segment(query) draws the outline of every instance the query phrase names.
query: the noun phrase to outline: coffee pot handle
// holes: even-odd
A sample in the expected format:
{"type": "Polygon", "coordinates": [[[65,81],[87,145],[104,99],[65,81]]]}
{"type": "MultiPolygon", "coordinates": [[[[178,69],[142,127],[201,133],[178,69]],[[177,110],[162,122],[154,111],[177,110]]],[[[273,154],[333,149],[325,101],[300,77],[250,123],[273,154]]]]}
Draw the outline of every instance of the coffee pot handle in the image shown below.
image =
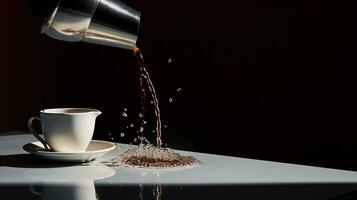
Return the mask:
{"type": "Polygon", "coordinates": [[[38,117],[31,117],[28,121],[28,128],[31,134],[35,136],[43,145],[46,150],[50,150],[47,143],[46,143],[45,139],[42,138],[37,132],[34,128],[32,123],[33,123],[34,120],[39,120],[41,123],[41,119],[38,117]]]}

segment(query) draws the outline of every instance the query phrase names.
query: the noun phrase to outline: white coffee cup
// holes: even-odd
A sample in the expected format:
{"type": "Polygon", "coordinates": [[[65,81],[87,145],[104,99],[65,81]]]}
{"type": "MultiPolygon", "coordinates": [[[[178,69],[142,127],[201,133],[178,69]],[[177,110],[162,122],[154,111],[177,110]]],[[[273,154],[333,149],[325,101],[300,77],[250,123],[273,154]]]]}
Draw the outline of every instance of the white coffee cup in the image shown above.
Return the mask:
{"type": "Polygon", "coordinates": [[[59,152],[84,152],[88,146],[92,138],[94,131],[96,117],[102,113],[99,110],[87,108],[56,108],[54,109],[45,109],[40,111],[40,117],[31,117],[28,121],[28,126],[29,130],[44,146],[48,150],[59,152]],[[32,124],[33,120],[37,120],[41,121],[42,132],[45,137],[43,139],[34,129],[32,124]]]}

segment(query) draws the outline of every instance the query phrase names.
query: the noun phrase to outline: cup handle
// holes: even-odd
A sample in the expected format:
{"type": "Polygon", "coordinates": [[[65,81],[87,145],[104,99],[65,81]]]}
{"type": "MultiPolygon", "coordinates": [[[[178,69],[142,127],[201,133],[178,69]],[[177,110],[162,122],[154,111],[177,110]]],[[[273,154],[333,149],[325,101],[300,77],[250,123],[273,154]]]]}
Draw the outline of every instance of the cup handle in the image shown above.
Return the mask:
{"type": "Polygon", "coordinates": [[[38,117],[31,117],[28,121],[28,128],[31,134],[33,135],[42,143],[46,150],[50,150],[46,142],[39,134],[40,133],[37,133],[32,124],[34,120],[39,120],[41,123],[41,119],[38,117]]]}

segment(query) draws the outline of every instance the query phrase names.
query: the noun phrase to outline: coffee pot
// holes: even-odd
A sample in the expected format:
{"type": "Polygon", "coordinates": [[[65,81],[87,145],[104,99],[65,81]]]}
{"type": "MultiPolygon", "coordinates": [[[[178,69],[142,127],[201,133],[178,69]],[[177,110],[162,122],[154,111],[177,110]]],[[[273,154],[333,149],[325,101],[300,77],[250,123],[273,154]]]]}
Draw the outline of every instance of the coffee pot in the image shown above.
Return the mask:
{"type": "Polygon", "coordinates": [[[60,0],[55,7],[51,9],[45,17],[41,32],[55,39],[71,42],[84,42],[121,48],[130,50],[135,49],[140,22],[140,13],[122,2],[118,0],[60,0]]]}

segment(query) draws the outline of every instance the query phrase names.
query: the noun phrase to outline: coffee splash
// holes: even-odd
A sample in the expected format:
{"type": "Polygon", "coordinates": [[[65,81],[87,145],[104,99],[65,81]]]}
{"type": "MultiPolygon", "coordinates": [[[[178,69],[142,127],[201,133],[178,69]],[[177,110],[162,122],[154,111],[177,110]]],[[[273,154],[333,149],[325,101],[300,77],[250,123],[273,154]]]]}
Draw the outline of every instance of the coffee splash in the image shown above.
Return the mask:
{"type": "Polygon", "coordinates": [[[144,59],[142,54],[139,48],[135,47],[133,51],[137,59],[140,70],[139,69],[140,93],[140,125],[139,130],[140,136],[139,138],[141,143],[137,146],[124,152],[117,161],[119,165],[131,167],[146,168],[158,168],[181,167],[187,167],[193,165],[201,164],[201,162],[195,158],[191,156],[185,156],[180,154],[169,148],[163,148],[162,145],[161,132],[162,134],[162,126],[160,112],[159,103],[154,85],[151,79],[150,75],[145,67],[144,59]],[[156,126],[155,128],[156,136],[156,146],[152,145],[144,136],[144,127],[146,123],[145,118],[145,108],[147,99],[147,89],[148,89],[149,94],[154,106],[154,110],[156,126]]]}
{"type": "Polygon", "coordinates": [[[195,158],[191,156],[185,156],[180,154],[169,148],[158,148],[150,144],[145,144],[141,143],[136,147],[128,150],[122,154],[119,161],[120,165],[124,166],[142,168],[157,168],[180,167],[186,167],[197,164],[202,163],[195,158]]]}

